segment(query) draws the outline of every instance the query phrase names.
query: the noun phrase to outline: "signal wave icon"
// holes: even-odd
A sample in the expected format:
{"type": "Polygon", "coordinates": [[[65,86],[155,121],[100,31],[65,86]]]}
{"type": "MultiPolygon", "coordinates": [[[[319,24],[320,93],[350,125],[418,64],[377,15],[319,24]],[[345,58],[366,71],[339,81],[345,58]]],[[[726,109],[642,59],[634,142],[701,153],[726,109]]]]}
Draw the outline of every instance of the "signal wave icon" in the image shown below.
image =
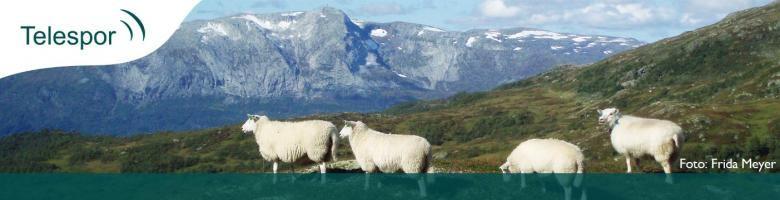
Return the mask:
{"type": "MultiPolygon", "coordinates": [[[[130,16],[136,23],[140,29],[142,42],[144,40],[145,40],[146,33],[144,25],[138,16],[136,15],[132,12],[124,9],[119,9],[123,12],[130,16]]],[[[131,42],[132,41],[134,37],[134,32],[130,25],[124,20],[120,20],[125,26],[128,29],[129,33],[131,42]]]]}

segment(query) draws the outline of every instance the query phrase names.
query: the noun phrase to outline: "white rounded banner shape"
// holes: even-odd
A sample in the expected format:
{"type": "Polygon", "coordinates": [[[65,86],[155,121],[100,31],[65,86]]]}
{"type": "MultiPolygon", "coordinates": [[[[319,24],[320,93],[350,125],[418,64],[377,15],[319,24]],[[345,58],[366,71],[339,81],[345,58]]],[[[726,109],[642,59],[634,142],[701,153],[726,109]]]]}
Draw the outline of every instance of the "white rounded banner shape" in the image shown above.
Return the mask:
{"type": "Polygon", "coordinates": [[[44,68],[66,66],[107,65],[127,62],[138,59],[151,53],[164,44],[178,28],[188,14],[200,0],[121,0],[117,1],[97,0],[70,0],[66,1],[50,0],[25,0],[5,3],[0,9],[0,49],[3,55],[0,59],[0,78],[22,72],[44,68]]]}

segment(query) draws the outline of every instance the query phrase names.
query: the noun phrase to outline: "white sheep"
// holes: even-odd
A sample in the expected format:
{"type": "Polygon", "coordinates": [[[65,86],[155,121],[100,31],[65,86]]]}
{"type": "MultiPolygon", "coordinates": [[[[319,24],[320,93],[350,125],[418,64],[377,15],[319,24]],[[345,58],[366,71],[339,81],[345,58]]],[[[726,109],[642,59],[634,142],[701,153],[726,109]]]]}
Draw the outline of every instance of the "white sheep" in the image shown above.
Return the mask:
{"type": "MultiPolygon", "coordinates": [[[[598,120],[600,124],[605,124],[611,128],[611,143],[615,150],[626,158],[627,172],[632,173],[632,160],[639,164],[639,158],[645,155],[653,156],[655,160],[661,164],[665,173],[670,175],[671,171],[671,166],[675,159],[679,156],[684,138],[683,132],[682,128],[673,122],[665,120],[643,118],[627,115],[623,116],[617,108],[606,108],[608,109],[598,110],[600,116],[598,120]]],[[[671,177],[667,175],[667,181],[671,181],[671,177]]]]}
{"type": "MultiPolygon", "coordinates": [[[[580,187],[582,182],[583,164],[584,156],[580,148],[573,144],[563,141],[555,139],[530,139],[519,144],[509,155],[506,162],[499,167],[503,174],[512,173],[521,173],[521,186],[526,187],[524,174],[529,173],[539,173],[546,174],[553,173],[561,186],[564,188],[565,199],[571,199],[572,185],[576,187],[580,187]]],[[[583,190],[583,199],[585,196],[585,191],[583,190]]],[[[508,180],[508,176],[505,176],[505,180],[508,180]]]]}
{"type": "MultiPolygon", "coordinates": [[[[342,138],[347,137],[354,155],[362,170],[366,172],[366,188],[368,185],[368,174],[380,171],[386,173],[394,173],[399,171],[416,174],[423,173],[427,173],[431,166],[432,156],[430,143],[424,138],[414,135],[409,135],[387,134],[371,129],[365,124],[359,121],[345,121],[345,125],[339,134],[342,138]]],[[[421,195],[425,197],[425,184],[422,178],[418,178],[421,195]]]]}
{"type": "Polygon", "coordinates": [[[320,172],[325,174],[326,170],[325,164],[330,154],[330,160],[337,161],[336,152],[338,145],[338,138],[336,126],[329,122],[320,120],[313,120],[294,122],[272,121],[267,116],[248,115],[248,119],[242,126],[242,130],[246,133],[254,132],[255,138],[262,156],[266,160],[273,163],[273,173],[277,173],[278,166],[278,162],[293,163],[298,161],[305,157],[314,162],[319,164],[320,172]]]}

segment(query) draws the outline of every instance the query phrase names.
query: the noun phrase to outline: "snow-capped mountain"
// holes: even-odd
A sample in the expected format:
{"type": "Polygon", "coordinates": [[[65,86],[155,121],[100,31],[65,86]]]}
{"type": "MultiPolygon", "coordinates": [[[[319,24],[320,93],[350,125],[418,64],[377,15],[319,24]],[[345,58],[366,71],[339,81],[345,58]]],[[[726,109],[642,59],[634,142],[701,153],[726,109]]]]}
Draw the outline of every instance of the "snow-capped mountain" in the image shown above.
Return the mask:
{"type": "Polygon", "coordinates": [[[244,14],[216,19],[187,22],[157,51],[139,60],[119,65],[57,68],[33,71],[0,79],[0,135],[44,128],[72,130],[97,134],[127,134],[165,130],[178,130],[211,127],[241,121],[246,113],[263,113],[277,118],[324,112],[375,111],[403,101],[444,97],[462,91],[480,91],[536,74],[558,65],[592,63],[613,54],[645,44],[635,39],[562,33],[526,28],[492,30],[448,31],[429,26],[402,22],[378,23],[353,20],[338,9],[323,8],[314,11],[265,14],[244,14]]]}

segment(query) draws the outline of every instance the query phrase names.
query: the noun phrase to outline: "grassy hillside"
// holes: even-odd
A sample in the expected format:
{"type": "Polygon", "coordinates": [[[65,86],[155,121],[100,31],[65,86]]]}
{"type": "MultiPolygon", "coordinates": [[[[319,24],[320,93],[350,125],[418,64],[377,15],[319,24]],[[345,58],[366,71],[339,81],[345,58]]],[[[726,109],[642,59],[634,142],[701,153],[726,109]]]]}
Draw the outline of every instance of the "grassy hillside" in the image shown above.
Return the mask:
{"type": "MultiPolygon", "coordinates": [[[[375,129],[396,134],[416,134],[424,137],[434,144],[435,166],[447,172],[497,172],[497,167],[517,144],[529,138],[560,138],[579,145],[586,155],[586,170],[593,172],[623,172],[625,167],[623,159],[612,150],[607,130],[596,123],[596,109],[615,106],[627,114],[673,120],[684,127],[687,139],[681,156],[690,160],[707,160],[711,158],[746,158],[775,161],[780,160],[780,26],[780,4],[774,3],[767,6],[734,13],[721,22],[635,49],[585,67],[564,66],[532,78],[506,85],[489,92],[459,94],[447,99],[403,104],[381,113],[369,114],[344,114],[308,117],[330,120],[339,125],[343,119],[362,120],[375,129]]],[[[246,172],[263,171],[267,165],[259,157],[252,136],[239,133],[238,125],[185,133],[162,133],[124,138],[86,136],[48,131],[40,133],[18,134],[0,139],[0,171],[191,172],[246,172]]],[[[660,167],[648,159],[640,169],[644,171],[660,171],[660,167]]],[[[339,153],[341,158],[352,158],[345,144],[339,153]]]]}

